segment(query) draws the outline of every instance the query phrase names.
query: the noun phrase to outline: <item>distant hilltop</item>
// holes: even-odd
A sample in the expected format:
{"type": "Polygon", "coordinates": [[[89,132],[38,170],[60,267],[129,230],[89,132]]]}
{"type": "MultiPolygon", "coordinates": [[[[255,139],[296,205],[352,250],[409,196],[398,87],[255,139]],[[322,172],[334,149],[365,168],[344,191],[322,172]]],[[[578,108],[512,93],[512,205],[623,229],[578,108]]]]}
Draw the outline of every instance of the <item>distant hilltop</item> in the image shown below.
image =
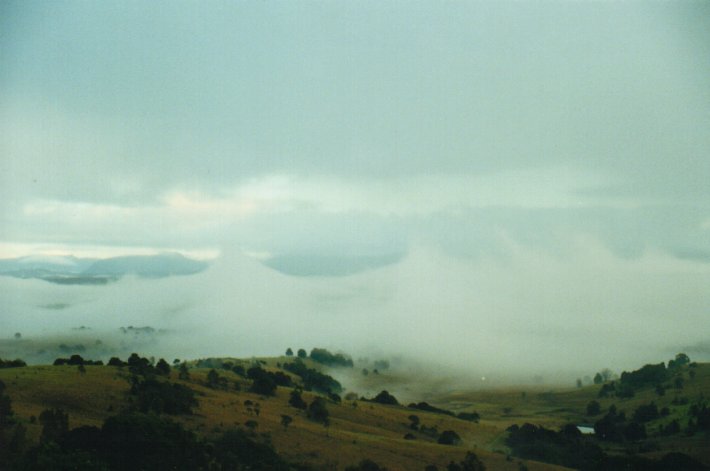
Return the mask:
{"type": "Polygon", "coordinates": [[[104,259],[88,258],[79,258],[72,256],[31,256],[9,259],[0,259],[0,275],[26,279],[33,278],[60,284],[81,284],[96,285],[105,284],[117,280],[123,276],[130,275],[151,278],[196,274],[204,270],[209,266],[207,262],[188,258],[178,253],[164,253],[153,255],[138,255],[113,257],[104,259]]]}

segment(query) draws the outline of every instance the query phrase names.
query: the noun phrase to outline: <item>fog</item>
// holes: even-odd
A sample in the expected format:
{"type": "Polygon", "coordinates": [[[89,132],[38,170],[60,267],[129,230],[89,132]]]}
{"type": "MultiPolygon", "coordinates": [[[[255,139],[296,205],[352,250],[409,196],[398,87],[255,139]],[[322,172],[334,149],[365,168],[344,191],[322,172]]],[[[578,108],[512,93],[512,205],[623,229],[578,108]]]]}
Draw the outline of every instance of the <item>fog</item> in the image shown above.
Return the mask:
{"type": "Polygon", "coordinates": [[[486,376],[491,381],[531,382],[535,376],[564,383],[607,367],[617,371],[667,359],[682,349],[708,340],[704,325],[710,305],[710,266],[650,252],[637,259],[621,259],[593,240],[579,238],[574,253],[562,256],[544,255],[509,242],[506,255],[472,260],[451,257],[430,247],[415,244],[398,264],[345,277],[292,277],[277,272],[238,252],[227,252],[201,274],[160,279],[125,278],[107,286],[61,286],[37,280],[0,278],[0,295],[4,301],[0,326],[4,338],[21,331],[24,340],[65,334],[89,338],[120,339],[121,326],[150,326],[161,331],[140,347],[142,354],[175,358],[276,356],[287,349],[323,347],[360,357],[395,359],[394,366],[414,364],[471,380],[486,376]]]}
{"type": "Polygon", "coordinates": [[[0,258],[53,255],[98,257],[173,252],[199,257],[221,254],[207,271],[194,276],[159,279],[125,278],[105,286],[61,286],[39,281],[0,277],[0,357],[21,353],[32,361],[47,361],[59,345],[100,345],[85,353],[180,357],[277,355],[290,348],[324,347],[357,357],[390,358],[395,369],[419,368],[477,382],[531,381],[536,377],[568,383],[607,367],[618,371],[668,359],[682,349],[698,360],[710,358],[706,320],[710,305],[710,158],[710,3],[706,2],[331,2],[101,2],[44,1],[0,2],[0,258]],[[123,334],[119,328],[149,326],[157,331],[123,334]]]}

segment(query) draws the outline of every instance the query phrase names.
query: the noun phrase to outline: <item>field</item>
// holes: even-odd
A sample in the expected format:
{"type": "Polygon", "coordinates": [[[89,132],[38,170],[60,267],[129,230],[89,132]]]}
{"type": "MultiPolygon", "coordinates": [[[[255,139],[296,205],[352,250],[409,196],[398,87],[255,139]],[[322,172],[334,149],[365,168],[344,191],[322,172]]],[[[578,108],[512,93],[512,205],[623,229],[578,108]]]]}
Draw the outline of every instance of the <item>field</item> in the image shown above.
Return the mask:
{"type": "MultiPolygon", "coordinates": [[[[655,459],[670,451],[680,451],[705,464],[710,465],[710,450],[707,433],[690,436],[681,433],[665,437],[654,436],[652,432],[676,419],[685,426],[690,404],[710,393],[710,364],[699,364],[693,368],[692,378],[687,375],[682,389],[670,389],[661,397],[650,388],[639,391],[632,399],[598,398],[599,385],[553,390],[531,387],[511,387],[493,390],[461,390],[426,397],[429,404],[455,412],[478,412],[482,418],[477,423],[442,414],[413,409],[400,405],[387,405],[355,399],[327,403],[330,419],[327,426],[308,419],[306,413],[289,405],[290,387],[278,387],[274,396],[263,396],[248,392],[251,381],[230,371],[218,370],[220,376],[227,379],[229,389],[214,389],[207,386],[208,368],[191,367],[189,380],[179,380],[175,368],[170,374],[170,381],[185,385],[196,392],[199,404],[193,414],[172,417],[203,438],[214,437],[231,428],[247,428],[261,439],[268,439],[278,453],[294,463],[307,463],[328,470],[342,469],[368,458],[390,470],[423,470],[426,465],[433,464],[444,470],[451,461],[460,462],[468,451],[473,451],[488,469],[519,470],[522,462],[529,470],[564,469],[560,466],[512,457],[505,441],[509,425],[529,423],[556,430],[565,424],[593,424],[612,405],[629,415],[638,407],[652,401],[660,408],[668,407],[668,415],[648,423],[649,439],[633,445],[640,455],[655,459]],[[426,428],[435,426],[439,432],[452,429],[461,437],[461,443],[455,446],[438,444],[436,435],[411,428],[409,418],[413,413],[426,428]],[[600,402],[602,414],[592,417],[586,416],[586,405],[593,400],[600,402]],[[285,427],[281,421],[284,415],[292,417],[292,422],[285,427]]],[[[83,373],[75,366],[30,366],[20,368],[0,369],[0,378],[5,384],[17,420],[25,425],[29,442],[38,443],[42,428],[37,418],[45,408],[61,408],[69,414],[69,428],[85,425],[100,426],[106,418],[130,407],[130,375],[126,367],[86,366],[83,373]]],[[[368,384],[393,384],[386,371],[377,376],[369,375],[368,384]]],[[[286,358],[261,359],[261,366],[273,372],[286,358]]],[[[605,444],[604,449],[612,454],[628,452],[629,445],[605,444]]],[[[303,391],[303,398],[310,404],[315,394],[303,391]]],[[[308,359],[308,366],[317,366],[308,359]]]]}

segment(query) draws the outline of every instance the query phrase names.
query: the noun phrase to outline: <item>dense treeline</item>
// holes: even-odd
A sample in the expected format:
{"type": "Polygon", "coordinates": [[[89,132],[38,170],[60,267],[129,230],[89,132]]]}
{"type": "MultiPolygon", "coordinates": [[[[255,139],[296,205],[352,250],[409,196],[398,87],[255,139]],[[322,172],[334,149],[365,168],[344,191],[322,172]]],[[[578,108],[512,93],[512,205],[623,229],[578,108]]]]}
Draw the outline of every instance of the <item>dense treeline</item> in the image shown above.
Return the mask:
{"type": "Polygon", "coordinates": [[[4,360],[0,359],[0,368],[12,368],[23,367],[27,366],[26,362],[20,359],[10,360],[4,360]]]}
{"type": "Polygon", "coordinates": [[[346,367],[353,367],[353,360],[350,358],[342,354],[334,354],[323,348],[313,348],[310,353],[310,358],[314,361],[327,366],[346,367]]]}
{"type": "Polygon", "coordinates": [[[337,394],[342,391],[342,387],[340,383],[329,375],[324,374],[317,370],[308,367],[298,358],[292,362],[283,364],[282,367],[285,370],[297,375],[302,378],[303,388],[308,391],[315,391],[327,394],[337,394]]]}
{"type": "Polygon", "coordinates": [[[678,453],[669,453],[657,461],[630,455],[621,455],[609,456],[597,445],[591,437],[584,436],[573,423],[566,425],[558,432],[527,423],[522,426],[514,425],[508,428],[508,436],[505,442],[511,449],[513,455],[520,458],[536,460],[560,465],[582,470],[612,471],[617,470],[640,470],[657,471],[674,469],[693,470],[701,470],[706,469],[703,465],[685,455],[678,453]]]}

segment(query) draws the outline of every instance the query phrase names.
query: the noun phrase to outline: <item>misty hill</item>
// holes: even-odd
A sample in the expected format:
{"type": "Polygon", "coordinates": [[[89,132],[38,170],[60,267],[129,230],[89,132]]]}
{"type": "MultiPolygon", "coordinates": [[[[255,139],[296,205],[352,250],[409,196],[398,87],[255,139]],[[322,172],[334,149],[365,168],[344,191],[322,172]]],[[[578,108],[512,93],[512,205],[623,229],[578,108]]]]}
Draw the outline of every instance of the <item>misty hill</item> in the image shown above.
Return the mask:
{"type": "Polygon", "coordinates": [[[128,274],[154,278],[181,275],[189,275],[199,273],[209,266],[206,262],[190,259],[178,253],[163,254],[148,256],[125,256],[99,260],[91,264],[82,274],[94,276],[99,275],[109,275],[120,276],[128,274]]]}
{"type": "Polygon", "coordinates": [[[150,278],[159,278],[180,275],[189,275],[198,273],[209,267],[207,262],[190,259],[178,253],[167,253],[155,255],[143,255],[115,257],[103,259],[89,258],[46,256],[33,256],[0,260],[0,275],[26,279],[33,278],[60,284],[105,284],[126,275],[132,275],[150,278]]]}
{"type": "Polygon", "coordinates": [[[345,276],[355,274],[367,270],[379,268],[396,263],[402,259],[403,253],[393,253],[384,255],[372,256],[354,256],[311,254],[300,255],[302,254],[279,255],[264,261],[265,265],[287,275],[304,276],[345,276]]]}
{"type": "MultiPolygon", "coordinates": [[[[0,420],[0,433],[25,440],[5,458],[21,459],[22,450],[35,449],[24,456],[31,462],[35,455],[51,460],[92,456],[109,464],[106,469],[165,469],[165,461],[157,460],[154,466],[123,466],[103,447],[117,445],[112,435],[117,421],[133,431],[126,437],[147,430],[151,441],[145,450],[126,449],[135,460],[143,453],[165,453],[165,458],[174,457],[175,447],[159,451],[177,437],[208,461],[221,462],[220,450],[233,449],[232,466],[218,469],[397,471],[444,469],[532,470],[705,469],[710,462],[710,414],[705,397],[710,389],[710,364],[672,361],[660,381],[667,393],[659,394],[659,388],[635,380],[661,368],[652,364],[622,375],[639,383],[634,395],[600,396],[603,384],[575,388],[541,389],[530,385],[489,390],[452,390],[443,394],[429,394],[416,370],[361,375],[359,360],[355,367],[327,368],[311,358],[291,352],[276,358],[211,358],[172,364],[132,355],[125,361],[114,357],[105,366],[77,355],[55,361],[53,366],[28,366],[15,362],[0,362],[0,381],[4,383],[5,431],[0,420]],[[322,375],[339,374],[351,377],[340,395],[309,387],[308,376],[318,369],[322,375]],[[357,393],[364,381],[380,393],[371,400],[357,393]],[[407,405],[401,400],[404,390],[428,400],[407,405]],[[585,424],[597,433],[583,436],[575,424],[585,424]],[[224,439],[244,436],[240,446],[224,439]],[[165,426],[174,431],[166,437],[159,436],[165,426]],[[290,364],[302,365],[299,371],[284,367],[290,364]],[[259,463],[243,461],[259,455],[259,463]],[[55,427],[57,417],[63,420],[63,427],[55,427]],[[42,446],[53,439],[58,446],[42,446]],[[371,466],[357,466],[371,459],[371,466]]],[[[170,469],[215,469],[178,463],[170,469]]]]}

